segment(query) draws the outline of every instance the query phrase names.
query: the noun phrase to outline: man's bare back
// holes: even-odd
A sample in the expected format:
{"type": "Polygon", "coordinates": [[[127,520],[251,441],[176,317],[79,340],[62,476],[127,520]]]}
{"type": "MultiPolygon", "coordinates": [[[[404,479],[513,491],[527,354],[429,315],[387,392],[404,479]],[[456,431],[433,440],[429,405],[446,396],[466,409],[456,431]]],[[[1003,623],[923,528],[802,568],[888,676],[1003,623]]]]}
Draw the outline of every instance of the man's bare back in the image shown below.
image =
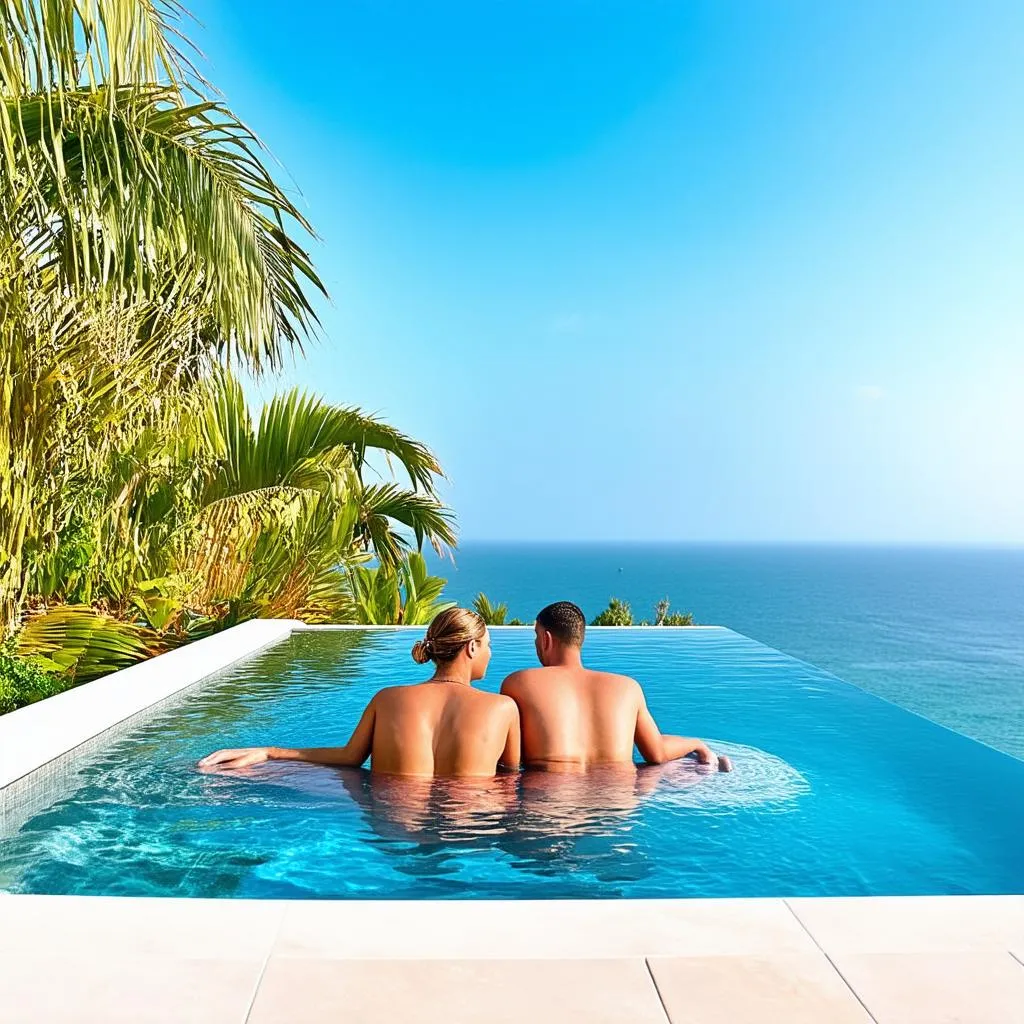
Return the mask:
{"type": "Polygon", "coordinates": [[[200,761],[200,768],[240,768],[270,760],[291,760],[341,766],[360,766],[370,757],[372,772],[400,775],[482,777],[494,775],[499,763],[518,769],[520,758],[520,735],[517,705],[508,697],[473,689],[472,681],[482,678],[490,657],[489,638],[481,620],[457,608],[438,616],[422,646],[432,643],[450,657],[439,663],[434,678],[423,683],[383,688],[371,699],[349,741],[344,747],[299,749],[272,747],[219,750],[200,761]]]}
{"type": "Polygon", "coordinates": [[[657,764],[694,754],[702,762],[730,770],[728,758],[718,758],[699,740],[662,734],[647,708],[642,688],[631,677],[587,669],[582,665],[580,652],[584,631],[584,620],[578,608],[563,601],[540,612],[535,628],[537,653],[543,667],[517,671],[505,679],[500,692],[514,699],[519,709],[523,766],[556,771],[580,771],[595,765],[632,764],[634,744],[646,762],[657,764]]]}
{"type": "Polygon", "coordinates": [[[551,770],[579,770],[589,766],[633,761],[634,729],[643,701],[642,691],[635,681],[627,677],[604,672],[558,666],[528,669],[511,674],[502,684],[502,693],[512,698],[520,708],[523,760],[525,767],[541,767],[551,770]]]}

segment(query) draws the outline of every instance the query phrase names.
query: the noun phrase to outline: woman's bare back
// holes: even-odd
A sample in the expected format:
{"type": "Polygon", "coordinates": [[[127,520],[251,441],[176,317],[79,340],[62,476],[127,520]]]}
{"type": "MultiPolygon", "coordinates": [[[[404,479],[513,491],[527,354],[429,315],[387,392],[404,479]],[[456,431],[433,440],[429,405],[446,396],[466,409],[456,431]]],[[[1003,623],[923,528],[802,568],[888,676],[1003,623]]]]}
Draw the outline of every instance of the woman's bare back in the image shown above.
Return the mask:
{"type": "Polygon", "coordinates": [[[374,714],[371,765],[373,772],[422,776],[491,776],[510,747],[510,733],[514,732],[516,763],[509,767],[518,767],[518,713],[515,703],[508,697],[476,690],[469,686],[446,682],[427,682],[419,684],[386,688],[378,693],[371,703],[374,714]]]}

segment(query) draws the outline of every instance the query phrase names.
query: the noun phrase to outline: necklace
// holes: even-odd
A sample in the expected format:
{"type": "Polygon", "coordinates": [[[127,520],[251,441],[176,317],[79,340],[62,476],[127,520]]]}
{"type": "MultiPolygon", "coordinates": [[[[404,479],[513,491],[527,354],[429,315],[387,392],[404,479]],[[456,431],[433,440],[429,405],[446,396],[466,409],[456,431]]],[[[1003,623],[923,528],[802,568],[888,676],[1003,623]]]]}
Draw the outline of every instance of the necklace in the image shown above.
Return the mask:
{"type": "Polygon", "coordinates": [[[462,685],[469,685],[461,680],[449,677],[435,677],[427,681],[432,682],[445,682],[454,683],[462,685]]]}

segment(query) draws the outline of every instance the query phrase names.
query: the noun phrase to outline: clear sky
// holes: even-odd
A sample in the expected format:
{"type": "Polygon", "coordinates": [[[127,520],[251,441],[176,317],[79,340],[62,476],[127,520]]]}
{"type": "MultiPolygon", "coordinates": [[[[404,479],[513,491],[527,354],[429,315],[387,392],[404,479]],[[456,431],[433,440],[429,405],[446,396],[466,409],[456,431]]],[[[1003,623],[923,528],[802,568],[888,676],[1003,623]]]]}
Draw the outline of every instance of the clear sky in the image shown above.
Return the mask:
{"type": "Polygon", "coordinates": [[[322,238],[313,251],[333,302],[322,308],[323,338],[282,379],[385,417],[433,446],[451,477],[446,495],[458,514],[464,539],[1024,542],[1024,4],[973,2],[582,0],[343,0],[291,3],[196,0],[191,34],[207,54],[209,76],[273,150],[322,238]]]}

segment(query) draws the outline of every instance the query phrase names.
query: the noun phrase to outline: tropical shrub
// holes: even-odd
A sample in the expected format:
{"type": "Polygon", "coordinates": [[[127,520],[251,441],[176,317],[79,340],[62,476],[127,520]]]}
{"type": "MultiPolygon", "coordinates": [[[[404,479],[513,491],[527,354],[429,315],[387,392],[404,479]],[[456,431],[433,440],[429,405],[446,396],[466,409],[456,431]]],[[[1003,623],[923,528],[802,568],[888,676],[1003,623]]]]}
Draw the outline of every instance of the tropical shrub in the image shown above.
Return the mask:
{"type": "Polygon", "coordinates": [[[658,602],[655,607],[655,620],[654,625],[661,626],[692,626],[694,622],[692,613],[687,613],[670,612],[670,600],[666,597],[658,602]]]}
{"type": "Polygon", "coordinates": [[[492,604],[485,594],[480,592],[474,600],[473,608],[487,625],[498,626],[505,625],[508,612],[508,604],[492,604]]]}
{"type": "MultiPolygon", "coordinates": [[[[633,615],[629,604],[613,597],[608,606],[591,622],[591,626],[634,626],[633,615]]],[[[694,624],[692,612],[683,613],[671,612],[669,598],[664,598],[655,605],[655,626],[690,626],[694,624]]],[[[638,625],[645,626],[652,625],[648,620],[642,620],[638,625]]]]}
{"type": "Polygon", "coordinates": [[[60,692],[72,684],[68,678],[56,673],[45,671],[32,661],[18,656],[10,649],[10,645],[4,645],[0,650],[0,714],[4,714],[17,708],[60,692]]]}
{"type": "Polygon", "coordinates": [[[608,607],[596,616],[591,623],[592,626],[630,626],[634,624],[632,612],[629,604],[613,597],[609,603],[608,607]]]}
{"type": "Polygon", "coordinates": [[[409,552],[396,568],[351,566],[348,575],[355,611],[355,621],[361,624],[376,625],[427,625],[441,611],[454,606],[454,602],[442,602],[440,598],[447,580],[429,574],[424,557],[417,552],[409,552]]]}

